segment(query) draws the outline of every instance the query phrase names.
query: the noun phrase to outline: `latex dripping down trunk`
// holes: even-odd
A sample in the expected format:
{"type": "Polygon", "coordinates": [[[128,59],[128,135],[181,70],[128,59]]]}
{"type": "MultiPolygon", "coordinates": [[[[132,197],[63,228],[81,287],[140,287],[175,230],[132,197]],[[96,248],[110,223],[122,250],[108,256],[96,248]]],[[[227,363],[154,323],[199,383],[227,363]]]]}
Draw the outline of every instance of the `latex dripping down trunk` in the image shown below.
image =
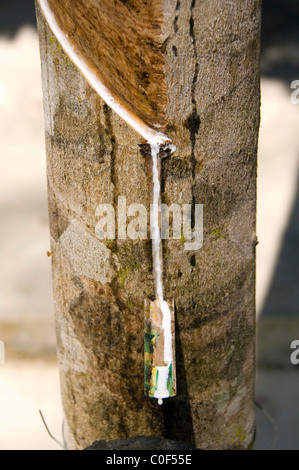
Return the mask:
{"type": "Polygon", "coordinates": [[[160,169],[159,152],[160,146],[152,144],[151,147],[152,171],[152,183],[151,230],[154,284],[155,286],[155,302],[145,302],[145,391],[148,396],[158,399],[158,403],[161,405],[164,399],[175,395],[176,391],[174,341],[174,304],[164,299],[163,278],[163,264],[161,234],[161,227],[159,215],[159,206],[161,198],[160,169]]]}

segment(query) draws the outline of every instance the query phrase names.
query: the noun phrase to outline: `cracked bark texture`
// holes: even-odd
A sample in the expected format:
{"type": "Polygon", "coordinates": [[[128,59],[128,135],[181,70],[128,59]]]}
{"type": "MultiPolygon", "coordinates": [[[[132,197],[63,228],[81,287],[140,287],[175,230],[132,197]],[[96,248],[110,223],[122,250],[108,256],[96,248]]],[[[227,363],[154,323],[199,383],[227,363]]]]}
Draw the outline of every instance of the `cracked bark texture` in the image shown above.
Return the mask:
{"type": "MultiPolygon", "coordinates": [[[[176,152],[161,161],[162,201],[168,204],[204,204],[204,243],[199,251],[186,251],[181,240],[170,240],[163,242],[165,298],[174,297],[176,306],[177,397],[165,401],[162,407],[143,395],[143,341],[144,299],[154,294],[150,240],[100,240],[96,238],[97,208],[101,203],[112,203],[117,210],[118,196],[126,196],[127,204],[140,203],[148,207],[150,200],[146,143],[114,113],[90,87],[62,50],[37,8],[42,67],[47,155],[47,169],[54,296],[62,398],[67,427],[67,442],[70,449],[84,449],[94,441],[139,436],[157,436],[189,442],[203,449],[249,449],[254,439],[255,316],[255,258],[256,162],[259,119],[259,70],[261,2],[257,0],[155,0],[163,14],[160,33],[163,85],[168,95],[164,110],[164,129],[177,147],[176,152]]],[[[120,2],[129,9],[148,2],[120,2]]]]}

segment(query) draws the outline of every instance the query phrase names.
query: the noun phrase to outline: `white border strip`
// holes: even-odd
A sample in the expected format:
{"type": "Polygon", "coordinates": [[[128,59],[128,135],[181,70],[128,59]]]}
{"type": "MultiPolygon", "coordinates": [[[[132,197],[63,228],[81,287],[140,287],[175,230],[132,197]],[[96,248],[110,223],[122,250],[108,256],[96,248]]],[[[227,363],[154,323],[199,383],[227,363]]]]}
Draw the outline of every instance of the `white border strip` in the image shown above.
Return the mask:
{"type": "Polygon", "coordinates": [[[149,143],[153,145],[162,145],[171,142],[171,139],[166,135],[151,128],[143,122],[140,118],[126,110],[123,106],[117,99],[113,97],[109,90],[105,87],[98,77],[92,72],[83,58],[79,56],[70,42],[67,35],[64,34],[57,24],[54,14],[50,8],[47,0],[38,0],[43,14],[45,17],[51,29],[62,47],[71,60],[79,69],[94,89],[109,106],[126,122],[149,143]]]}

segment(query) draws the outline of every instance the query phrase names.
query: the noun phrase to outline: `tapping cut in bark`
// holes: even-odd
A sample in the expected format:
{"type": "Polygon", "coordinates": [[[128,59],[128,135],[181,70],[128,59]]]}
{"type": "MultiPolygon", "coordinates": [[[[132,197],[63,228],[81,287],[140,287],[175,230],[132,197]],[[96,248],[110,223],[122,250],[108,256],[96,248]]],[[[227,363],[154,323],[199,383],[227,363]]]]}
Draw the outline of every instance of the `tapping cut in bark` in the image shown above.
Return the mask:
{"type": "Polygon", "coordinates": [[[148,142],[152,144],[165,144],[171,142],[168,136],[160,131],[166,123],[164,112],[166,96],[162,70],[163,60],[161,36],[160,32],[162,20],[159,4],[156,0],[152,1],[152,15],[148,15],[148,9],[145,5],[138,9],[134,8],[128,9],[120,2],[114,2],[112,16],[110,1],[72,0],[38,0],[41,9],[49,25],[62,47],[76,66],[108,105],[137,132],[148,142]]]}

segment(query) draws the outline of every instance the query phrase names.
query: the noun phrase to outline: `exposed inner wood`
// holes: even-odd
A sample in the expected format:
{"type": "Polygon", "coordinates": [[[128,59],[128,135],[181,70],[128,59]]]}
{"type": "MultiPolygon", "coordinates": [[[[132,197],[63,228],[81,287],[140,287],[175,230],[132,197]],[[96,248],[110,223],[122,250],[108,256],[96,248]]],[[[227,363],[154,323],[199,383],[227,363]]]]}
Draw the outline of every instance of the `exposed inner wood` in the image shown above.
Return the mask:
{"type": "Polygon", "coordinates": [[[165,125],[165,118],[164,109],[167,101],[167,97],[164,78],[164,60],[162,51],[163,45],[161,28],[163,20],[160,1],[152,0],[141,2],[137,0],[124,1],[98,0],[48,0],[49,9],[54,13],[57,24],[72,45],[76,53],[82,57],[93,72],[126,109],[132,112],[148,125],[159,130],[165,125]]]}

